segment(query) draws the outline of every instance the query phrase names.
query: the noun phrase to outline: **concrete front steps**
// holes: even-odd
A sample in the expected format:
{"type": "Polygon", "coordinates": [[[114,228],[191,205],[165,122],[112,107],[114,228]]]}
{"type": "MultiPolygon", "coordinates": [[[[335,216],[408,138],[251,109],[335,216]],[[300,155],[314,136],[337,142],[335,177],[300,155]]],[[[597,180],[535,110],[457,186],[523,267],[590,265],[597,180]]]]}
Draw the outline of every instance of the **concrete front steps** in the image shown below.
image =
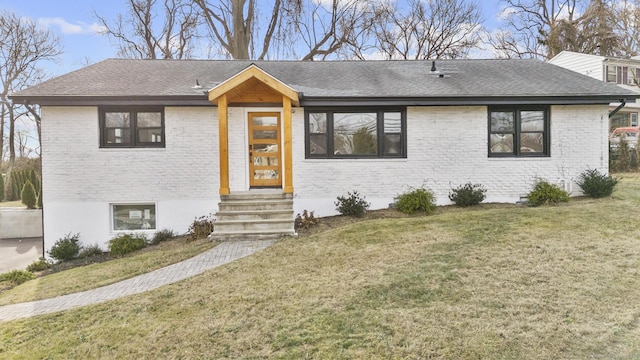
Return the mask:
{"type": "Polygon", "coordinates": [[[226,241],[275,238],[287,235],[295,237],[293,204],[292,195],[284,193],[280,190],[254,190],[246,192],[239,192],[227,195],[221,195],[221,200],[219,204],[219,210],[216,214],[213,233],[209,236],[213,240],[226,241]]]}

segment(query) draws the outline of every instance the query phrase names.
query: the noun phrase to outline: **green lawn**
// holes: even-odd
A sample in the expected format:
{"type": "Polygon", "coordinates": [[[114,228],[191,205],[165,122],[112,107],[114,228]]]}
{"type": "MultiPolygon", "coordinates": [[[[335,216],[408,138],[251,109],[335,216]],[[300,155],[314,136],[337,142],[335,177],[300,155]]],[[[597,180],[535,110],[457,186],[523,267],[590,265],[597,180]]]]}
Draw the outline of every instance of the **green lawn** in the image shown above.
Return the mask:
{"type": "MultiPolygon", "coordinates": [[[[190,279],[145,293],[102,304],[56,314],[3,323],[0,327],[0,358],[84,358],[154,359],[163,358],[390,359],[418,358],[475,359],[640,359],[640,227],[637,220],[640,201],[640,176],[626,174],[613,198],[598,200],[579,199],[559,206],[534,208],[508,205],[491,205],[468,209],[442,209],[434,216],[363,221],[306,237],[283,240],[265,250],[190,279]]],[[[65,281],[82,281],[82,272],[65,281]]]]}
{"type": "Polygon", "coordinates": [[[107,285],[169,265],[192,257],[216,245],[206,238],[187,243],[185,237],[171,241],[163,242],[158,245],[149,247],[134,254],[102,263],[98,263],[82,266],[36,278],[6,291],[1,291],[4,283],[0,282],[0,306],[4,305],[43,299],[91,289],[107,285]]]}

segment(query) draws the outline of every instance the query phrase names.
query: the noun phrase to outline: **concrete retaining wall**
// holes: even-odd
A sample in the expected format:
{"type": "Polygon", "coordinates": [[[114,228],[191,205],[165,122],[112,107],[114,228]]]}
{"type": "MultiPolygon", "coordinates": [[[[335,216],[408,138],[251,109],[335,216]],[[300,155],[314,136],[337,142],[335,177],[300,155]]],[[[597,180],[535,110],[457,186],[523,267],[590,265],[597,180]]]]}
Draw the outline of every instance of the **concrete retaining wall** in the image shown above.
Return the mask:
{"type": "Polygon", "coordinates": [[[17,238],[43,237],[42,226],[42,210],[12,209],[13,208],[3,209],[0,208],[0,239],[17,238]]]}

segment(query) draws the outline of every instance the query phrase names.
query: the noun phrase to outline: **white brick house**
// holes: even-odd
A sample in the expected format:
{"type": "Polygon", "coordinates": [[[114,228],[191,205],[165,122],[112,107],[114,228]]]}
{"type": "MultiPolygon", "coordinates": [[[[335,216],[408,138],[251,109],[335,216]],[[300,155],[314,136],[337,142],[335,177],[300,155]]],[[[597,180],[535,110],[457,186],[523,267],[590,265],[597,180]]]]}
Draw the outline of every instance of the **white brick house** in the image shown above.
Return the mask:
{"type": "Polygon", "coordinates": [[[183,233],[197,216],[221,213],[221,203],[235,195],[261,194],[267,189],[293,200],[293,210],[284,214],[291,223],[294,214],[306,209],[322,216],[335,214],[335,197],[356,189],[376,208],[386,208],[396,196],[412,187],[426,186],[434,192],[439,204],[447,204],[450,189],[468,181],[486,186],[488,202],[516,202],[528,193],[536,179],[546,179],[578,194],[574,181],[587,167],[608,171],[608,103],[615,101],[633,102],[639,96],[634,93],[546,63],[530,60],[460,60],[438,61],[434,72],[430,61],[331,62],[291,62],[107,60],[12,95],[13,101],[42,106],[43,189],[45,249],[67,233],[79,233],[83,243],[104,246],[109,239],[122,232],[142,232],[150,235],[165,227],[183,233]]]}

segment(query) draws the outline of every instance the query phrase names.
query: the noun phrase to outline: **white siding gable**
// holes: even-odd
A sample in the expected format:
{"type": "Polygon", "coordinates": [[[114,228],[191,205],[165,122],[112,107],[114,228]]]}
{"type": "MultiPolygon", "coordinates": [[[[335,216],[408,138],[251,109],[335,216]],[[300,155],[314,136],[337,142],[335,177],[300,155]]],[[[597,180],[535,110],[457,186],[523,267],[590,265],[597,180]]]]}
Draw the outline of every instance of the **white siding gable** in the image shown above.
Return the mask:
{"type": "Polygon", "coordinates": [[[547,62],[573,71],[585,75],[589,76],[600,81],[604,81],[604,70],[603,66],[605,57],[596,55],[587,54],[565,51],[563,51],[547,62]]]}

